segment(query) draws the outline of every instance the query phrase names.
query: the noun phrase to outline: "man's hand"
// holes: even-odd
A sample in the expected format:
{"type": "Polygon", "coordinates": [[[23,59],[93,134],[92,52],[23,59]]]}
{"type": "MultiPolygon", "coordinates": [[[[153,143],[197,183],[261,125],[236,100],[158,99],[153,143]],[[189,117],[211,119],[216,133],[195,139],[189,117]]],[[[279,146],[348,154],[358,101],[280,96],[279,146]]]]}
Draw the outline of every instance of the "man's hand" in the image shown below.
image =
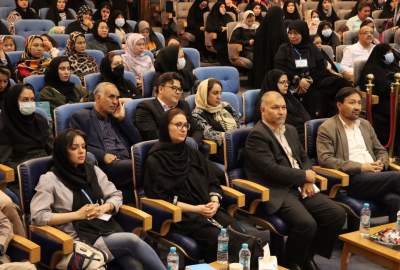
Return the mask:
{"type": "Polygon", "coordinates": [[[300,94],[304,94],[307,93],[308,90],[311,84],[307,79],[303,78],[302,78],[299,83],[298,93],[300,94]]]}
{"type": "Polygon", "coordinates": [[[302,188],[302,194],[304,194],[308,196],[309,197],[311,197],[315,195],[315,193],[314,188],[312,183],[305,183],[302,188]]]}
{"type": "Polygon", "coordinates": [[[316,177],[316,173],[314,171],[310,170],[307,170],[305,171],[306,175],[306,183],[313,183],[311,184],[315,183],[316,177]]]}
{"type": "Polygon", "coordinates": [[[122,121],[125,117],[125,113],[124,104],[123,100],[119,100],[119,103],[116,109],[113,114],[113,117],[120,121],[122,121]]]}
{"type": "Polygon", "coordinates": [[[364,172],[381,172],[383,170],[384,166],[383,162],[380,160],[370,163],[365,163],[361,165],[361,171],[364,172]]]}
{"type": "Polygon", "coordinates": [[[115,160],[117,160],[117,156],[109,153],[106,153],[104,156],[103,160],[106,165],[110,164],[115,160]]]}

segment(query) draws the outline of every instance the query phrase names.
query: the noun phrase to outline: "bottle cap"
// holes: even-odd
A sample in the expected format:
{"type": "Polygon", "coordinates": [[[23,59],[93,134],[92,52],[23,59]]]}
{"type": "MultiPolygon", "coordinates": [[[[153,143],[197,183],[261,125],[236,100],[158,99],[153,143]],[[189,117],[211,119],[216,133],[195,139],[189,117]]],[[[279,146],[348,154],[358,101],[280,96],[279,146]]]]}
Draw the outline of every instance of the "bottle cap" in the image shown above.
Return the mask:
{"type": "Polygon", "coordinates": [[[369,208],[370,207],[369,203],[364,203],[363,206],[363,208],[369,208]]]}
{"type": "Polygon", "coordinates": [[[247,249],[248,248],[248,244],[246,243],[242,243],[242,248],[247,249]]]}
{"type": "Polygon", "coordinates": [[[170,252],[172,253],[176,253],[176,247],[172,246],[174,247],[170,247],[170,252]]]}

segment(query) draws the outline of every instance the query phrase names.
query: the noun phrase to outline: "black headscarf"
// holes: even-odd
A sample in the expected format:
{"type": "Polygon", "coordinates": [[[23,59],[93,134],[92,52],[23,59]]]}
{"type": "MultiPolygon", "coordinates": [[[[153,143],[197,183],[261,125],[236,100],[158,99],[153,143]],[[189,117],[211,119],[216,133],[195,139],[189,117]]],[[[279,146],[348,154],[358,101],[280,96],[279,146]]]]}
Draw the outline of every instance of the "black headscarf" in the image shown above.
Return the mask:
{"type": "Polygon", "coordinates": [[[204,1],[209,2],[206,0],[195,0],[189,10],[187,20],[188,18],[188,31],[198,33],[196,32],[200,31],[200,27],[204,25],[204,16],[203,18],[204,13],[210,11],[208,6],[203,9],[200,9],[199,4],[204,1]]]}
{"type": "Polygon", "coordinates": [[[326,21],[321,21],[319,25],[318,24],[317,32],[316,34],[320,37],[323,45],[328,45],[332,46],[332,40],[334,35],[334,31],[330,22],[326,21]],[[330,37],[326,37],[323,35],[322,34],[322,30],[326,27],[324,26],[329,26],[329,27],[332,31],[332,33],[330,37]]]}
{"type": "Polygon", "coordinates": [[[380,19],[387,18],[387,19],[392,18],[394,17],[395,9],[392,8],[391,3],[393,1],[389,0],[387,1],[386,1],[384,5],[383,10],[379,17],[380,19]]]}
{"type": "Polygon", "coordinates": [[[288,27],[288,31],[294,30],[301,34],[302,38],[300,43],[295,45],[293,43],[292,46],[298,49],[309,47],[311,44],[311,40],[309,32],[309,29],[306,22],[300,20],[291,21],[288,27]]]}
{"type": "Polygon", "coordinates": [[[264,18],[263,19],[262,12],[266,12],[267,10],[265,6],[254,1],[253,2],[249,2],[249,4],[247,5],[245,10],[252,10],[254,13],[254,8],[257,6],[259,6],[261,10],[260,14],[257,16],[255,16],[257,22],[262,23],[264,18]]]}
{"type": "MultiPolygon", "coordinates": [[[[109,52],[120,48],[119,45],[112,40],[108,33],[107,37],[101,37],[98,33],[99,24],[105,21],[96,21],[92,29],[92,32],[94,39],[101,43],[105,44],[107,47],[107,51],[109,52]]],[[[105,22],[107,25],[108,26],[107,22],[105,22]]]]}
{"type": "Polygon", "coordinates": [[[286,21],[289,20],[301,20],[299,12],[297,8],[296,2],[293,0],[288,0],[284,2],[283,11],[284,13],[284,17],[286,21]],[[291,3],[293,3],[295,8],[294,12],[292,13],[288,13],[287,10],[287,6],[291,3]]]}
{"type": "Polygon", "coordinates": [[[38,15],[37,14],[30,6],[29,1],[28,3],[28,7],[26,9],[22,9],[18,4],[18,0],[15,0],[15,7],[16,5],[15,11],[16,11],[20,14],[22,19],[39,19],[38,15]]]}
{"type": "MultiPolygon", "coordinates": [[[[329,21],[333,26],[335,21],[339,20],[339,18],[336,13],[332,5],[331,12],[331,13],[329,17],[327,15],[324,11],[323,6],[323,1],[325,0],[319,0],[318,7],[317,5],[317,10],[319,15],[320,21],[329,21]]],[[[332,4],[332,1],[331,2],[332,4]]]]}
{"type": "Polygon", "coordinates": [[[48,67],[45,72],[45,81],[46,85],[50,86],[58,91],[68,99],[66,100],[71,100],[75,98],[76,98],[74,90],[75,84],[69,81],[62,81],[59,76],[58,70],[61,63],[64,62],[69,62],[68,57],[64,56],[58,56],[53,59],[48,67]]]}
{"type": "MultiPolygon", "coordinates": [[[[228,22],[232,21],[232,19],[230,15],[226,13],[223,15],[221,14],[219,9],[222,4],[226,5],[225,4],[224,2],[219,2],[215,3],[210,12],[207,18],[206,25],[206,31],[209,32],[213,32],[220,33],[221,31],[221,27],[225,27],[228,22]]],[[[222,33],[225,35],[226,37],[226,33],[222,33]]]]}
{"type": "Polygon", "coordinates": [[[108,1],[103,1],[97,9],[93,16],[93,20],[97,21],[101,21],[102,20],[101,11],[104,8],[106,8],[110,10],[110,15],[108,20],[107,23],[111,20],[110,19],[112,11],[112,7],[110,2],[108,1]]]}
{"type": "Polygon", "coordinates": [[[133,29],[132,28],[126,21],[127,19],[122,11],[118,10],[114,10],[110,16],[109,21],[108,19],[108,24],[110,28],[110,32],[114,33],[116,28],[118,28],[115,23],[116,18],[120,15],[122,15],[123,16],[125,20],[125,24],[122,27],[122,28],[125,32],[126,33],[133,33],[133,29]]]}
{"type": "Polygon", "coordinates": [[[276,6],[272,6],[269,10],[261,25],[257,30],[255,38],[254,47],[253,72],[254,74],[254,87],[259,89],[267,71],[273,68],[274,56],[278,50],[279,46],[287,41],[287,36],[286,31],[284,26],[283,13],[282,9],[276,6]]]}
{"type": "Polygon", "coordinates": [[[66,19],[74,19],[74,17],[68,8],[68,0],[66,3],[65,9],[63,10],[58,10],[57,8],[57,4],[58,0],[53,0],[51,4],[51,6],[46,15],[46,19],[52,20],[55,24],[56,25],[58,25],[58,22],[62,20],[60,13],[65,13],[66,19]]]}
{"type": "MultiPolygon", "coordinates": [[[[9,72],[9,70],[5,67],[0,66],[0,70],[4,70],[4,72],[10,74],[8,81],[8,83],[4,91],[0,92],[0,109],[3,105],[3,104],[7,91],[9,91],[10,87],[10,84],[11,72],[9,72]]],[[[0,75],[3,75],[3,73],[0,73],[0,75]]]]}

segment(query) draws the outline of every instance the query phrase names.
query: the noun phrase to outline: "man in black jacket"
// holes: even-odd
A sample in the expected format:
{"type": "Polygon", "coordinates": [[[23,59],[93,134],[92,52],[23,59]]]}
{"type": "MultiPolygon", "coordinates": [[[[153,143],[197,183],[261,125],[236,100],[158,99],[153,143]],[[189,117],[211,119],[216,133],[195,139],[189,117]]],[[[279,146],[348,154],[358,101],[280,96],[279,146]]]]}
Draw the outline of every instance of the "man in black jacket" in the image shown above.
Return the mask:
{"type": "Polygon", "coordinates": [[[275,214],[282,218],[289,228],[288,238],[286,244],[286,254],[287,266],[291,269],[318,269],[312,258],[315,253],[329,258],[338,234],[345,221],[345,211],[325,195],[319,193],[315,185],[316,174],[310,169],[312,165],[300,143],[296,129],[290,125],[285,125],[286,115],[286,104],[280,93],[273,91],[264,93],[261,103],[261,119],[249,134],[245,147],[245,171],[248,179],[270,188],[270,200],[263,206],[268,215],[275,214]]]}

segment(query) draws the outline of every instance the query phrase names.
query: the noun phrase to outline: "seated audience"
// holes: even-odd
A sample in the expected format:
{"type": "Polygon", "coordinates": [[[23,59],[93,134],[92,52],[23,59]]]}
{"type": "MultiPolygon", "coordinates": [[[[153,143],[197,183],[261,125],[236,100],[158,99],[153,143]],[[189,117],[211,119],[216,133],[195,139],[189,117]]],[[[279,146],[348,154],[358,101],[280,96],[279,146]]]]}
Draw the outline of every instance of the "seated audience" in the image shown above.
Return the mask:
{"type": "Polygon", "coordinates": [[[46,15],[46,19],[52,20],[56,26],[61,21],[76,19],[75,18],[74,16],[68,8],[68,0],[52,0],[51,5],[46,15]]]}
{"type": "Polygon", "coordinates": [[[160,75],[166,72],[175,72],[179,73],[182,77],[182,87],[184,92],[189,93],[191,92],[194,85],[196,79],[193,73],[194,66],[188,57],[184,53],[182,48],[178,45],[179,46],[173,45],[161,49],[157,55],[154,65],[157,72],[156,78],[160,75]]]}
{"type": "Polygon", "coordinates": [[[204,139],[216,142],[218,146],[216,160],[223,163],[223,144],[224,132],[236,129],[240,127],[240,112],[235,111],[233,107],[229,103],[221,101],[222,87],[221,81],[211,78],[202,81],[198,86],[195,99],[196,106],[192,113],[193,119],[202,130],[204,139]]]}
{"type": "Polygon", "coordinates": [[[72,22],[67,26],[65,30],[65,34],[71,34],[71,33],[76,31],[85,34],[91,33],[91,29],[93,28],[93,24],[92,15],[93,15],[92,10],[89,6],[85,5],[82,5],[79,9],[77,13],[77,20],[76,20],[72,22]]]}
{"type": "Polygon", "coordinates": [[[3,51],[6,52],[16,51],[16,45],[14,40],[12,36],[10,35],[6,36],[4,36],[3,39],[2,44],[3,42],[3,51]]]}
{"type": "Polygon", "coordinates": [[[81,130],[88,136],[87,145],[87,150],[95,155],[99,165],[113,183],[123,192],[124,198],[124,203],[133,203],[132,184],[132,163],[130,155],[130,146],[135,143],[135,131],[130,130],[122,121],[125,115],[123,100],[119,100],[119,92],[117,87],[111,83],[107,82],[103,82],[98,84],[93,92],[95,103],[93,107],[88,109],[83,109],[73,114],[69,122],[70,127],[81,130]]]}
{"type": "Polygon", "coordinates": [[[367,60],[371,52],[375,45],[372,43],[373,39],[373,31],[371,27],[367,26],[363,26],[359,31],[358,38],[358,42],[352,45],[346,47],[343,52],[343,57],[341,63],[341,73],[349,80],[353,80],[354,73],[353,70],[353,63],[358,60],[367,60]]]}
{"type": "Polygon", "coordinates": [[[242,21],[235,26],[233,30],[230,38],[229,43],[239,44],[244,45],[241,52],[241,56],[253,61],[253,55],[254,41],[256,34],[257,29],[260,23],[256,22],[254,13],[250,10],[244,12],[242,17],[242,21]]]}
{"type": "Polygon", "coordinates": [[[124,78],[124,73],[125,69],[121,55],[116,54],[112,53],[108,53],[102,60],[100,67],[101,79],[100,81],[113,83],[119,90],[120,99],[123,98],[141,98],[142,96],[141,89],[136,87],[132,82],[124,78]]]}
{"type": "Polygon", "coordinates": [[[88,74],[94,73],[98,71],[96,60],[85,52],[86,46],[86,40],[84,34],[76,32],[71,33],[67,42],[65,54],[68,58],[69,62],[70,62],[71,72],[79,77],[83,85],[84,82],[84,76],[88,74]]]}
{"type": "Polygon", "coordinates": [[[368,3],[370,5],[371,9],[371,14],[375,9],[376,5],[373,3],[378,0],[356,0],[356,4],[353,7],[350,13],[346,15],[344,19],[348,19],[357,15],[359,8],[360,4],[364,2],[368,3]]]}
{"type": "MultiPolygon", "coordinates": [[[[250,0],[247,5],[245,9],[246,10],[253,10],[253,12],[254,12],[253,8],[257,5],[259,6],[260,10],[260,12],[267,12],[268,8],[266,1],[262,0],[250,0]]],[[[257,17],[257,14],[256,15],[257,17]]]]}
{"type": "Polygon", "coordinates": [[[148,50],[151,51],[155,56],[158,52],[163,46],[161,42],[153,31],[152,28],[148,22],[144,20],[142,20],[136,24],[134,31],[136,33],[138,33],[144,36],[145,46],[145,50],[148,50]]]}
{"type": "Polygon", "coordinates": [[[285,23],[287,25],[291,22],[289,21],[297,20],[301,20],[301,17],[297,7],[296,2],[295,0],[288,0],[284,2],[283,8],[285,23]]]}
{"type": "Polygon", "coordinates": [[[4,41],[6,36],[0,36],[0,67],[7,69],[10,73],[11,74],[11,78],[15,79],[15,72],[14,74],[15,67],[13,66],[12,65],[10,60],[9,57],[4,49],[4,41]]]}
{"type": "Polygon", "coordinates": [[[53,114],[54,109],[59,106],[69,103],[83,102],[87,100],[88,92],[80,85],[75,85],[74,83],[69,81],[71,76],[71,69],[68,57],[64,56],[60,56],[53,59],[50,64],[45,73],[45,85],[40,91],[40,101],[48,101],[50,104],[50,110],[53,114]]]}
{"type": "Polygon", "coordinates": [[[316,10],[312,10],[311,13],[310,19],[308,20],[309,34],[311,35],[315,35],[317,32],[318,27],[320,23],[320,20],[318,12],[316,10]]]}
{"type": "Polygon", "coordinates": [[[357,13],[358,14],[352,17],[347,20],[346,25],[348,27],[349,31],[356,31],[360,30],[361,23],[371,15],[371,7],[369,3],[365,0],[362,0],[358,6],[357,13]]]}
{"type": "Polygon", "coordinates": [[[123,12],[119,10],[114,10],[111,17],[109,23],[108,21],[109,29],[109,33],[113,33],[117,34],[121,41],[123,45],[126,43],[127,36],[128,34],[133,32],[133,30],[131,26],[126,22],[126,19],[123,12]]]}
{"type": "Polygon", "coordinates": [[[133,33],[128,36],[126,45],[125,52],[122,56],[125,70],[135,73],[137,86],[138,88],[142,88],[143,77],[144,73],[155,70],[153,64],[152,60],[150,56],[144,53],[145,49],[145,38],[142,34],[133,33]]]}
{"type": "Polygon", "coordinates": [[[328,21],[330,24],[332,29],[332,25],[334,25],[335,21],[339,20],[339,18],[336,13],[335,8],[334,10],[332,3],[334,2],[331,0],[319,0],[317,8],[318,13],[321,21],[328,21]]]}
{"type": "Polygon", "coordinates": [[[47,34],[42,34],[41,36],[43,41],[44,51],[49,53],[50,57],[53,58],[57,57],[59,55],[60,51],[57,47],[58,45],[56,41],[50,36],[47,34]]]}
{"type": "Polygon", "coordinates": [[[205,58],[205,55],[207,51],[205,47],[204,30],[205,30],[204,15],[205,12],[209,12],[208,1],[206,0],[195,0],[189,10],[187,20],[187,27],[186,31],[194,35],[195,38],[193,46],[199,51],[201,56],[205,58]]]}
{"type": "Polygon", "coordinates": [[[262,9],[266,7],[261,4],[260,4],[255,1],[253,3],[249,3],[246,8],[246,10],[250,10],[254,13],[256,21],[257,22],[261,25],[261,24],[263,21],[264,17],[262,12],[267,12],[262,9]]]}
{"type": "Polygon", "coordinates": [[[0,20],[0,35],[10,35],[10,33],[7,26],[4,22],[0,20]]]}
{"type": "Polygon", "coordinates": [[[232,0],[224,0],[226,12],[230,12],[235,15],[236,21],[238,18],[238,14],[242,11],[240,11],[232,0]]]}
{"type": "Polygon", "coordinates": [[[25,48],[20,60],[17,65],[17,74],[16,74],[18,81],[22,81],[26,77],[33,75],[39,75],[44,74],[44,72],[51,60],[51,58],[46,56],[44,51],[44,47],[43,40],[40,36],[36,35],[32,35],[27,38],[25,48]]]}
{"type": "Polygon", "coordinates": [[[389,161],[387,151],[380,143],[371,124],[366,120],[360,117],[362,98],[360,92],[353,88],[347,87],[340,90],[336,97],[338,114],[328,119],[319,127],[317,138],[317,151],[319,164],[324,167],[336,169],[340,170],[350,175],[350,184],[347,190],[349,195],[360,200],[374,200],[384,205],[389,215],[389,222],[396,222],[396,214],[400,206],[400,173],[396,171],[386,171],[389,161]]]}
{"type": "Polygon", "coordinates": [[[281,94],[274,91],[269,91],[263,95],[261,102],[261,120],[255,126],[247,137],[244,154],[244,166],[247,179],[268,187],[271,191],[269,200],[263,208],[267,215],[275,214],[284,220],[288,227],[289,232],[285,247],[285,260],[283,264],[292,270],[307,269],[318,269],[313,260],[315,254],[330,258],[338,235],[346,219],[345,210],[324,194],[320,193],[315,185],[317,175],[311,168],[312,164],[305,152],[294,127],[285,123],[287,113],[285,101],[281,94]]]}
{"type": "Polygon", "coordinates": [[[107,23],[109,23],[109,19],[111,12],[112,8],[110,2],[108,1],[96,1],[101,3],[100,4],[99,6],[98,6],[96,11],[93,16],[93,20],[96,21],[103,21],[107,23]]]}
{"type": "Polygon", "coordinates": [[[202,131],[196,124],[191,117],[188,103],[182,98],[183,89],[182,88],[182,78],[178,73],[172,72],[168,72],[161,75],[156,82],[155,92],[156,98],[150,100],[146,100],[142,102],[137,106],[136,113],[133,120],[135,125],[139,131],[142,140],[151,140],[159,138],[159,128],[161,124],[161,116],[164,112],[174,108],[178,108],[184,111],[192,127],[188,131],[190,136],[194,138],[198,143],[201,142],[202,136],[202,131]]]}
{"type": "Polygon", "coordinates": [[[114,261],[122,269],[137,269],[139,263],[139,269],[149,269],[162,270],[166,269],[156,253],[150,246],[133,233],[123,231],[121,227],[113,217],[106,221],[100,219],[105,214],[115,215],[122,204],[122,194],[108,178],[100,168],[86,160],[86,147],[89,139],[81,130],[67,129],[56,138],[52,157],[53,163],[48,172],[41,176],[35,188],[35,193],[30,204],[32,223],[39,226],[47,225],[54,226],[76,239],[92,245],[106,254],[110,261],[114,261]]]}
{"type": "Polygon", "coordinates": [[[2,108],[5,97],[7,93],[11,86],[10,83],[11,73],[8,69],[4,67],[0,67],[0,109],[2,108]]]}
{"type": "Polygon", "coordinates": [[[319,35],[315,35],[311,37],[313,43],[320,51],[324,59],[326,69],[331,73],[334,75],[342,78],[343,76],[339,71],[337,68],[336,63],[330,58],[332,57],[328,55],[322,47],[322,40],[320,36],[319,35]]]}
{"type": "Polygon", "coordinates": [[[27,160],[38,157],[46,156],[51,153],[53,140],[51,130],[49,126],[48,120],[39,113],[35,112],[36,107],[35,100],[35,94],[30,85],[17,84],[9,89],[5,95],[2,109],[0,114],[1,138],[6,141],[9,149],[6,153],[1,153],[7,156],[1,160],[6,160],[5,164],[15,169],[17,165],[27,160]]]}
{"type": "Polygon", "coordinates": [[[335,51],[336,53],[336,47],[341,44],[339,37],[333,30],[332,25],[330,22],[326,21],[322,21],[319,25],[316,33],[321,39],[322,45],[328,45],[332,47],[334,53],[335,51]]]}
{"type": "Polygon", "coordinates": [[[383,7],[383,10],[379,17],[381,19],[389,19],[394,18],[394,16],[397,6],[397,1],[395,0],[390,0],[386,1],[383,7]]]}
{"type": "Polygon", "coordinates": [[[92,29],[92,33],[94,38],[90,43],[89,41],[87,48],[90,49],[99,50],[106,54],[111,51],[120,49],[120,45],[111,38],[110,39],[109,32],[109,28],[106,22],[102,21],[96,21],[92,29]]]}
{"type": "MultiPolygon", "coordinates": [[[[375,45],[380,43],[379,39],[375,37],[375,33],[377,33],[374,21],[372,18],[367,18],[361,23],[360,28],[364,26],[368,26],[372,28],[374,35],[372,43],[375,44],[375,45]]],[[[351,43],[356,43],[358,41],[358,37],[356,37],[356,39],[351,43]]]]}
{"type": "Polygon", "coordinates": [[[15,23],[17,20],[22,19],[40,19],[38,15],[34,9],[30,7],[29,1],[27,0],[15,0],[15,4],[16,8],[10,12],[7,19],[9,23],[15,23]],[[13,18],[10,17],[15,17],[13,18]]]}

